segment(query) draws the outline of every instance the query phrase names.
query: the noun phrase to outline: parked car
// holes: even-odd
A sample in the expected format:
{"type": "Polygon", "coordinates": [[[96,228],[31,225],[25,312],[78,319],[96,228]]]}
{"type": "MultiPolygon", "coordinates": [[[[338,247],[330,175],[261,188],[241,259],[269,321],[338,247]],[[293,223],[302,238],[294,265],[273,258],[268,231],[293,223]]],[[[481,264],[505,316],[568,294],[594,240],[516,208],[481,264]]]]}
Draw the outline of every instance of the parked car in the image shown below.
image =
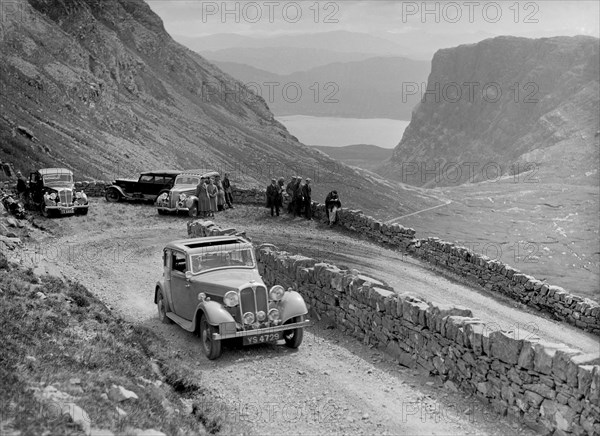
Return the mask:
{"type": "Polygon", "coordinates": [[[30,173],[27,200],[27,205],[32,209],[37,209],[46,217],[57,215],[68,215],[72,214],[87,215],[89,208],[89,203],[86,194],[82,191],[75,191],[72,171],[64,168],[46,168],[30,173]]]}
{"type": "Polygon", "coordinates": [[[159,214],[165,214],[182,212],[189,213],[188,199],[194,196],[196,188],[200,181],[200,177],[214,177],[219,175],[217,171],[197,170],[185,170],[175,178],[173,188],[168,192],[163,193],[156,199],[157,210],[159,214]]]}
{"type": "Polygon", "coordinates": [[[176,176],[182,172],[178,170],[160,170],[141,173],[138,179],[118,179],[114,181],[112,185],[106,188],[105,193],[106,200],[110,202],[118,202],[124,200],[135,200],[150,201],[154,202],[158,196],[169,191],[173,186],[176,176]]]}
{"type": "Polygon", "coordinates": [[[268,290],[259,273],[252,244],[242,236],[217,236],[173,241],[163,249],[163,278],[157,282],[154,293],[154,301],[157,306],[159,319],[165,323],[175,322],[184,329],[199,334],[203,351],[209,359],[217,359],[221,354],[221,341],[241,337],[244,345],[275,342],[283,339],[288,347],[297,348],[302,344],[303,330],[310,322],[305,318],[308,312],[304,300],[298,292],[276,285],[268,290]]]}

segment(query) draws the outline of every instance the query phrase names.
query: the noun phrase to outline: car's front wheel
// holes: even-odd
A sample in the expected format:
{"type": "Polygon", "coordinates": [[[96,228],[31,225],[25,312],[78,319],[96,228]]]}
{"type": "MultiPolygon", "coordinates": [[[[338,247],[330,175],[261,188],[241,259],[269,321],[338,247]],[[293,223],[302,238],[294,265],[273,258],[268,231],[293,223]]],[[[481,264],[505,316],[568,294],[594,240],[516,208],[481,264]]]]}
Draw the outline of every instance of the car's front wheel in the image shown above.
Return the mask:
{"type": "Polygon", "coordinates": [[[117,189],[111,188],[106,191],[105,196],[106,200],[109,202],[119,202],[121,199],[121,195],[119,191],[117,189]]]}
{"type": "Polygon", "coordinates": [[[217,328],[209,324],[205,315],[201,315],[199,335],[200,336],[202,347],[204,353],[209,360],[213,360],[221,356],[221,340],[214,340],[212,336],[213,333],[217,333],[217,328]]]}
{"type": "Polygon", "coordinates": [[[198,217],[198,203],[195,203],[189,208],[188,215],[191,217],[198,217]]]}
{"type": "Polygon", "coordinates": [[[50,217],[50,211],[49,211],[44,203],[42,203],[41,208],[41,214],[45,217],[47,218],[50,217]]]}
{"type": "MultiPolygon", "coordinates": [[[[303,334],[304,328],[295,328],[297,329],[286,330],[282,333],[287,347],[296,349],[300,346],[303,340],[303,334]]],[[[302,316],[295,317],[290,320],[290,323],[295,323],[303,321],[304,317],[302,316]]]]}
{"type": "Polygon", "coordinates": [[[162,291],[159,291],[157,298],[157,304],[158,316],[160,321],[165,324],[171,324],[172,320],[166,315],[166,307],[162,291]]]}

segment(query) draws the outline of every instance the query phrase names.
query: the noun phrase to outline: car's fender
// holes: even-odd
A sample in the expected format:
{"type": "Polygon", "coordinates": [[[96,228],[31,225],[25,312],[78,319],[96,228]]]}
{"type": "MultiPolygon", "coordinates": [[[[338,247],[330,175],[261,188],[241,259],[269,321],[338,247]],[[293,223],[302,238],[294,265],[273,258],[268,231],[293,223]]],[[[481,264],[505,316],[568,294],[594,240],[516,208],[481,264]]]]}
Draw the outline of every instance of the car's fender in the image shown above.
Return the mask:
{"type": "Polygon", "coordinates": [[[125,198],[130,196],[126,194],[120,186],[114,184],[106,188],[106,191],[113,189],[117,190],[121,195],[121,196],[125,198]]]}
{"type": "Polygon", "coordinates": [[[288,291],[284,293],[283,298],[277,303],[275,307],[279,310],[282,323],[284,323],[292,318],[302,315],[306,315],[308,311],[307,307],[303,298],[298,292],[294,291],[288,291]]]}
{"type": "Polygon", "coordinates": [[[198,203],[198,197],[197,197],[194,195],[189,195],[186,199],[186,206],[189,210],[193,205],[198,203]]]}
{"type": "Polygon", "coordinates": [[[196,328],[200,320],[200,317],[203,313],[207,318],[208,323],[215,326],[225,323],[235,323],[235,320],[229,312],[220,303],[213,301],[203,301],[198,304],[193,321],[193,327],[196,328]]]}
{"type": "Polygon", "coordinates": [[[167,296],[166,297],[165,292],[163,284],[161,281],[157,281],[155,288],[154,298],[154,302],[155,304],[157,303],[158,293],[161,292],[163,293],[163,296],[166,300],[167,296]]]}

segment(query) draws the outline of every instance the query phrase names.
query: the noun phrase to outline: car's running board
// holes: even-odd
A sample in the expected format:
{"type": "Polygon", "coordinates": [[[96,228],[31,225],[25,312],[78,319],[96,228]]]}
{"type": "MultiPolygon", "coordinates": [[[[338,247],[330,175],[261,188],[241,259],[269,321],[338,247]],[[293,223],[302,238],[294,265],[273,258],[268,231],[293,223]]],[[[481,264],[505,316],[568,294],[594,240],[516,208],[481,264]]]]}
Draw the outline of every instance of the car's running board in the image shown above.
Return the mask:
{"type": "Polygon", "coordinates": [[[179,325],[179,326],[188,331],[193,332],[193,322],[185,319],[179,316],[172,312],[167,312],[166,315],[168,318],[172,320],[179,325]]]}

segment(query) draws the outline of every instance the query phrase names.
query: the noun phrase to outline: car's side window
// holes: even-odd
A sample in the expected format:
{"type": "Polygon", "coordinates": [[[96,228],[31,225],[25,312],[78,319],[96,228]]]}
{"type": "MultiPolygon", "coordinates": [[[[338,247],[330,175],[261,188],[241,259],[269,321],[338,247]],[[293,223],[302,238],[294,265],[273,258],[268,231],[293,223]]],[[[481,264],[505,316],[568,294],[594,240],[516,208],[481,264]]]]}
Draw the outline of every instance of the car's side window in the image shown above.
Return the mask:
{"type": "Polygon", "coordinates": [[[176,271],[181,271],[179,272],[185,273],[187,270],[186,255],[180,252],[174,251],[173,250],[172,257],[172,269],[176,271]]]}
{"type": "Polygon", "coordinates": [[[156,184],[163,185],[165,184],[165,178],[162,176],[156,176],[154,180],[155,185],[156,184]]]}
{"type": "Polygon", "coordinates": [[[154,176],[150,175],[142,175],[140,178],[139,182],[144,183],[153,183],[154,179],[154,176]]]}

